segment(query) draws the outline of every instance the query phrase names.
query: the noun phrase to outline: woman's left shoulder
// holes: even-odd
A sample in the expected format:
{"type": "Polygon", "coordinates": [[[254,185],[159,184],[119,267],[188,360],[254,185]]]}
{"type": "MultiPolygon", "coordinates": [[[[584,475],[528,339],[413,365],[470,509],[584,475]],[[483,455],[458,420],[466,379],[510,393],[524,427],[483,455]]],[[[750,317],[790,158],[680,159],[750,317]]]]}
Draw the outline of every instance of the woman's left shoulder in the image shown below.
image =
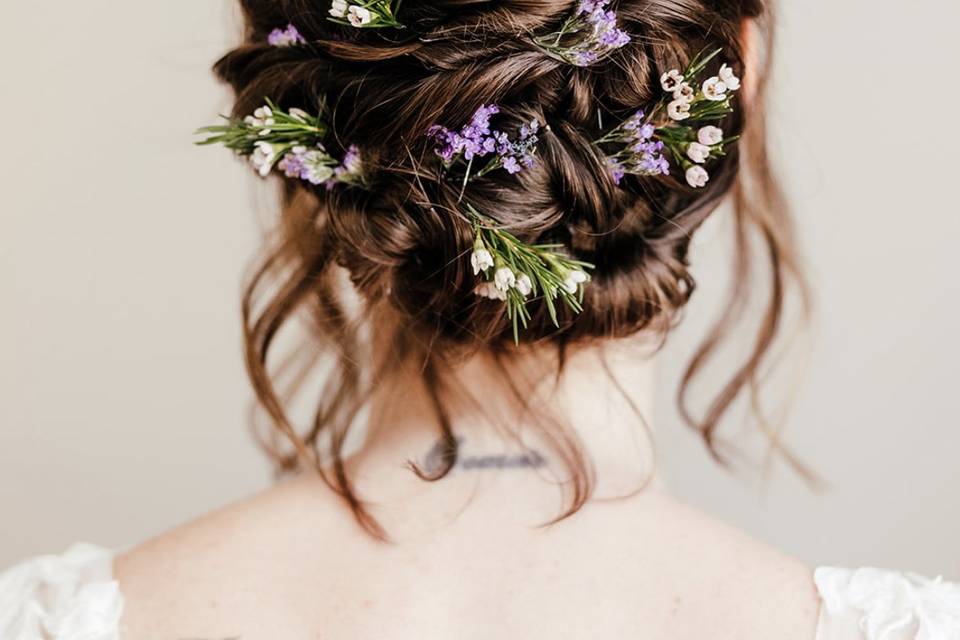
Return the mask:
{"type": "Polygon", "coordinates": [[[113,553],[107,549],[87,544],[76,544],[61,555],[49,555],[33,558],[0,573],[0,638],[7,640],[35,640],[39,638],[54,638],[58,640],[118,640],[123,601],[118,584],[113,575],[113,553]]]}
{"type": "Polygon", "coordinates": [[[820,567],[814,571],[814,580],[822,601],[820,639],[825,640],[836,638],[857,638],[895,640],[960,640],[960,584],[948,581],[941,576],[933,578],[914,573],[868,567],[856,568],[820,567]]]}

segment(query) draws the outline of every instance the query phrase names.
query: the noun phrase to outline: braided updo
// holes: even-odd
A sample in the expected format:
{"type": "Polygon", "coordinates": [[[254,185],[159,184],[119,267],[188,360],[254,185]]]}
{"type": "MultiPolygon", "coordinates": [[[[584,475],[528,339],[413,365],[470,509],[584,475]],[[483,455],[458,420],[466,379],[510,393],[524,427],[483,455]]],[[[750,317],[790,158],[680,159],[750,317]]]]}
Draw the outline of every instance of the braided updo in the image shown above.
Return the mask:
{"type": "MultiPolygon", "coordinates": [[[[760,72],[745,68],[741,38],[746,17],[769,23],[769,8],[764,0],[620,0],[614,3],[621,27],[632,41],[595,65],[579,68],[549,55],[534,44],[532,35],[552,32],[578,6],[573,0],[403,0],[401,29],[355,29],[328,20],[329,0],[241,0],[247,23],[245,42],[217,63],[216,72],[236,90],[235,116],[246,116],[270,98],[282,108],[325,109],[330,127],[327,148],[342,153],[353,143],[363,150],[367,186],[329,190],[293,180],[284,182],[284,212],[277,243],[250,286],[246,300],[248,363],[260,398],[292,448],[273,450],[285,468],[313,460],[324,429],[332,431],[335,484],[364,519],[339,460],[343,437],[362,401],[359,327],[372,316],[391,326],[398,345],[438,355],[483,349],[510,351],[514,338],[502,304],[475,296],[469,257],[474,235],[458,203],[463,199],[526,242],[560,244],[571,257],[596,265],[579,314],[563,311],[556,327],[542,304],[532,300],[530,325],[519,334],[521,342],[550,342],[563,347],[583,340],[631,335],[641,330],[666,332],[695,288],[687,262],[692,235],[724,197],[733,191],[738,241],[736,298],[743,297],[749,266],[749,227],[755,226],[765,246],[774,289],[755,348],[701,420],[683,411],[710,443],[719,418],[742,389],[749,387],[777,329],[787,276],[795,272],[790,223],[766,162],[760,72]],[[721,124],[726,134],[744,137],[712,166],[708,187],[696,190],[674,176],[628,177],[617,185],[595,141],[606,127],[659,100],[661,73],[681,67],[707,48],[723,48],[723,58],[754,87],[754,95],[721,124]],[[469,183],[464,190],[437,178],[438,162],[426,132],[433,123],[459,127],[483,104],[498,104],[497,128],[513,132],[534,118],[543,123],[535,166],[513,175],[501,170],[469,183]],[[312,429],[301,435],[288,421],[267,372],[267,356],[278,330],[300,309],[311,309],[321,336],[335,342],[340,364],[312,429]],[[266,42],[271,30],[293,23],[308,44],[276,48],[266,42]],[[358,314],[343,291],[342,273],[348,274],[363,310],[358,314]]],[[[684,388],[710,354],[739,305],[734,303],[689,369],[684,388]]],[[[435,361],[424,369],[433,376],[435,361]]]]}

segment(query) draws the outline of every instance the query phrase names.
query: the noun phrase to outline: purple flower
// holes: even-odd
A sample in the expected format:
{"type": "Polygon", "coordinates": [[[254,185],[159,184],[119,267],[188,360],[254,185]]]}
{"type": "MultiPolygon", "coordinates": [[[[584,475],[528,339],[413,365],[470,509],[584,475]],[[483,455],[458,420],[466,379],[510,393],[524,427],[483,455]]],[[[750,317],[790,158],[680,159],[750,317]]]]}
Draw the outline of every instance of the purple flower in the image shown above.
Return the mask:
{"type": "Polygon", "coordinates": [[[521,171],[521,167],[517,161],[516,157],[512,156],[508,156],[502,160],[502,164],[503,168],[510,174],[515,174],[521,171]]]}
{"type": "Polygon", "coordinates": [[[286,47],[306,43],[306,41],[299,32],[297,28],[292,24],[288,24],[285,30],[278,28],[273,30],[268,36],[267,40],[270,45],[276,47],[286,47]]]}

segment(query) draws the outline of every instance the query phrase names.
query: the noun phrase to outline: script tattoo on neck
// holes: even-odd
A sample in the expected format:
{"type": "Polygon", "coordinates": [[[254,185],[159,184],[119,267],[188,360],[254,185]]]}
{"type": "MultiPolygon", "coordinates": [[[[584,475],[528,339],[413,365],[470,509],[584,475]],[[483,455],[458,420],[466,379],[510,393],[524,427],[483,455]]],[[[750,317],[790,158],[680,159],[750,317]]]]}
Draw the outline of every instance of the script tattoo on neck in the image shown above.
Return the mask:
{"type": "MultiPolygon", "coordinates": [[[[468,471],[481,470],[534,469],[541,468],[547,464],[546,458],[537,451],[529,448],[524,452],[516,454],[502,454],[480,455],[466,454],[463,450],[464,439],[460,437],[455,437],[458,449],[458,457],[453,469],[468,471]]],[[[426,455],[423,466],[425,471],[429,473],[437,471],[443,467],[444,459],[444,446],[443,442],[437,442],[426,455]]]]}

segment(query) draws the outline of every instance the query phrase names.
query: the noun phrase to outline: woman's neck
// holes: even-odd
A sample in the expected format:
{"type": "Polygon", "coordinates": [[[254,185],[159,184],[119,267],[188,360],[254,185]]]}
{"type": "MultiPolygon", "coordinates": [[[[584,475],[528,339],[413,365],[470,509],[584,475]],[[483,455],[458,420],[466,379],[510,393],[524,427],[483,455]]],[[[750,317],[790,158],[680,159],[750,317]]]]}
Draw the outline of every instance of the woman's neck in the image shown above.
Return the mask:
{"type": "Polygon", "coordinates": [[[654,349],[635,340],[577,349],[567,354],[560,377],[556,349],[542,347],[508,359],[485,353],[474,355],[451,370],[438,372],[439,381],[432,393],[416,364],[408,361],[379,386],[372,397],[366,445],[351,463],[365,479],[379,485],[395,482],[377,471],[386,469],[411,475],[403,463],[412,462],[427,476],[444,467],[443,440],[437,408],[438,397],[458,446],[457,460],[448,477],[476,474],[516,477],[530,471],[562,481],[570,477],[568,451],[580,450],[595,481],[595,498],[623,497],[656,480],[651,431],[654,349]],[[566,444],[557,453],[557,442],[566,444]]]}

